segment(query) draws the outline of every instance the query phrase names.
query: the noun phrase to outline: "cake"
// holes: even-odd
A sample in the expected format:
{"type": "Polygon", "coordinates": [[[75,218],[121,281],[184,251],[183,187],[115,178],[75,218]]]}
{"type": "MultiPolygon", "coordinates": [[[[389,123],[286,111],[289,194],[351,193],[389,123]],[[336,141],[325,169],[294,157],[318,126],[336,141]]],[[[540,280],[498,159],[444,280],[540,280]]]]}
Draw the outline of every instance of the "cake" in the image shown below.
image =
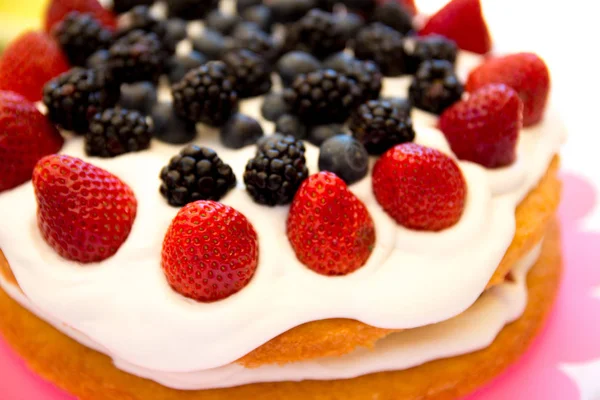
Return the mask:
{"type": "Polygon", "coordinates": [[[72,394],[87,399],[451,399],[467,395],[493,379],[523,354],[549,314],[561,275],[560,235],[555,213],[560,199],[559,150],[565,134],[556,111],[547,105],[551,80],[546,65],[535,53],[495,55],[478,0],[454,0],[431,17],[418,16],[412,2],[376,4],[370,1],[249,1],[173,1],[166,4],[143,1],[113,1],[112,9],[90,1],[51,0],[42,32],[28,32],[8,45],[0,63],[0,332],[34,371],[72,394]]]}

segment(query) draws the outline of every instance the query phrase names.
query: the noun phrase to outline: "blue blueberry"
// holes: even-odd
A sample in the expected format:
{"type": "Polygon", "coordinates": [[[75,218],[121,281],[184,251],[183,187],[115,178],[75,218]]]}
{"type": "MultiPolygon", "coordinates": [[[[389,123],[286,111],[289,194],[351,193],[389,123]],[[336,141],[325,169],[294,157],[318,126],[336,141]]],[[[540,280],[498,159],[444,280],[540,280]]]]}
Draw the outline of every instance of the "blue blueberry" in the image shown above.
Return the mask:
{"type": "Polygon", "coordinates": [[[95,52],[88,58],[86,62],[86,66],[89,68],[100,68],[106,65],[106,63],[110,55],[109,51],[105,49],[102,49],[95,52]]]}
{"type": "Polygon", "coordinates": [[[262,4],[249,7],[242,11],[241,16],[245,21],[253,22],[262,30],[266,32],[271,32],[272,27],[273,23],[272,10],[267,6],[262,4]]]}
{"type": "Polygon", "coordinates": [[[241,19],[239,15],[235,14],[224,13],[218,9],[215,9],[208,14],[205,20],[206,27],[210,28],[219,32],[225,35],[229,35],[241,19]]]}
{"type": "Polygon", "coordinates": [[[282,56],[277,64],[277,70],[281,78],[284,85],[287,86],[291,85],[294,80],[298,75],[313,72],[319,70],[322,66],[319,60],[310,54],[302,51],[292,51],[282,56]]]}
{"type": "Polygon", "coordinates": [[[344,134],[344,129],[342,125],[338,124],[331,124],[327,125],[323,125],[313,126],[309,128],[307,140],[316,146],[320,146],[323,142],[332,137],[338,135],[344,134]]]}
{"type": "Polygon", "coordinates": [[[261,107],[261,111],[262,115],[265,119],[269,121],[276,122],[281,116],[290,112],[289,106],[283,97],[282,93],[271,92],[264,97],[263,103],[261,107]]]}
{"type": "Polygon", "coordinates": [[[223,53],[227,50],[227,42],[226,37],[217,31],[209,28],[206,28],[191,38],[194,49],[205,55],[208,59],[212,60],[219,59],[223,53]]]}
{"type": "Polygon", "coordinates": [[[154,123],[154,134],[155,138],[163,142],[173,144],[183,144],[193,141],[197,134],[195,125],[181,119],[175,114],[171,103],[158,103],[153,107],[151,115],[154,123]]]}
{"type": "Polygon", "coordinates": [[[169,59],[167,66],[169,80],[173,83],[180,81],[187,72],[204,64],[208,61],[204,55],[197,51],[193,50],[186,54],[182,55],[176,54],[169,59]]]}
{"type": "Polygon", "coordinates": [[[336,15],[336,20],[338,24],[338,27],[343,33],[346,38],[349,39],[353,38],[361,28],[365,25],[365,20],[359,15],[351,12],[340,15],[336,15]]]}
{"type": "Polygon", "coordinates": [[[344,71],[348,68],[346,67],[357,60],[354,56],[343,51],[341,51],[332,55],[324,60],[323,64],[323,68],[330,69],[337,71],[344,71]]]}
{"type": "Polygon", "coordinates": [[[275,131],[284,135],[285,136],[289,135],[301,140],[305,139],[307,135],[307,128],[301,121],[297,116],[290,114],[285,114],[277,119],[276,124],[275,131]]]}
{"type": "Polygon", "coordinates": [[[121,85],[121,96],[119,101],[119,105],[124,108],[130,110],[137,110],[144,114],[150,114],[153,106],[157,101],[157,90],[153,83],[149,82],[138,82],[134,83],[121,85]]]}
{"type": "Polygon", "coordinates": [[[329,171],[335,174],[343,180],[349,185],[359,181],[367,175],[369,167],[369,157],[366,149],[362,144],[350,136],[346,135],[337,135],[326,140],[320,147],[319,164],[320,171],[329,171]]]}
{"type": "Polygon", "coordinates": [[[229,119],[221,129],[220,138],[223,145],[228,148],[239,149],[257,142],[264,134],[261,126],[258,121],[244,114],[236,113],[229,119]]]}

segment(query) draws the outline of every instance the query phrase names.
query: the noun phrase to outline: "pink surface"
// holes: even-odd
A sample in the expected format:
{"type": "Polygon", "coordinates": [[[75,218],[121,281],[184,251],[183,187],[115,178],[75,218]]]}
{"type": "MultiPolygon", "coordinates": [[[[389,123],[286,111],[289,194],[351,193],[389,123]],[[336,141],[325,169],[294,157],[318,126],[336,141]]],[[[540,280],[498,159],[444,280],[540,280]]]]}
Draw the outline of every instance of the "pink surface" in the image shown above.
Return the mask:
{"type": "MultiPolygon", "coordinates": [[[[600,233],[584,232],[580,227],[580,222],[592,209],[597,200],[597,194],[590,183],[575,175],[564,174],[564,200],[560,210],[560,217],[562,221],[563,249],[565,261],[565,273],[555,309],[544,331],[521,361],[493,383],[468,399],[511,400],[551,399],[574,400],[579,398],[577,387],[558,367],[561,363],[584,362],[600,357],[600,326],[587,316],[600,315],[600,302],[591,296],[592,287],[600,285],[600,252],[594,251],[600,240],[600,233]]],[[[28,370],[18,356],[0,340],[0,397],[4,400],[68,400],[73,398],[44,381],[28,370]]]]}

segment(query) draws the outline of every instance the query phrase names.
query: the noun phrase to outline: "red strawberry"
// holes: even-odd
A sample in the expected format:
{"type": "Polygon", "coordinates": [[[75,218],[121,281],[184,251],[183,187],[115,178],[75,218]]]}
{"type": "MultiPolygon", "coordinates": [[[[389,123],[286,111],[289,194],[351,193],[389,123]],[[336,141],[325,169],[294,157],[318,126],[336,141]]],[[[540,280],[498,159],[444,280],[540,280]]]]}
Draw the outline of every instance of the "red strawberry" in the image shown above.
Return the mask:
{"type": "Polygon", "coordinates": [[[59,46],[50,36],[43,32],[35,32],[31,31],[21,35],[9,44],[0,59],[0,90],[9,90],[20,94],[33,102],[41,100],[44,85],[47,81],[69,69],[69,65],[59,46]]]}
{"type": "Polygon", "coordinates": [[[117,19],[113,13],[106,9],[96,0],[50,0],[46,10],[45,19],[45,30],[50,33],[54,25],[64,19],[66,15],[72,11],[78,11],[82,13],[90,13],[104,26],[114,29],[117,25],[117,19]]]}
{"type": "Polygon", "coordinates": [[[224,299],[243,289],[249,282],[257,269],[259,249],[257,235],[253,227],[243,214],[230,207],[214,201],[197,201],[188,204],[180,210],[168,229],[163,243],[162,254],[162,268],[167,280],[173,289],[184,296],[203,302],[210,302],[224,299]]]}
{"type": "Polygon", "coordinates": [[[491,83],[503,83],[513,88],[519,95],[524,104],[523,123],[526,127],[538,123],[543,117],[547,102],[550,89],[550,74],[544,61],[534,53],[517,53],[510,55],[489,59],[471,72],[467,81],[466,90],[471,92],[491,83]]]}
{"type": "Polygon", "coordinates": [[[459,159],[472,161],[488,168],[497,168],[512,164],[516,157],[516,149],[523,116],[523,105],[517,93],[511,88],[503,84],[490,84],[479,89],[471,94],[468,99],[456,103],[445,111],[440,118],[440,128],[444,133],[453,151],[459,159]]]}
{"type": "Polygon", "coordinates": [[[343,275],[353,272],[364,265],[372,252],[375,242],[375,230],[373,221],[364,204],[349,191],[345,183],[333,173],[321,172],[306,179],[296,194],[290,209],[287,224],[287,235],[299,261],[314,271],[324,275],[343,275]]]}
{"type": "Polygon", "coordinates": [[[7,91],[0,91],[0,161],[0,192],[13,188],[31,179],[34,167],[38,160],[44,156],[58,152],[63,144],[63,139],[59,132],[33,104],[19,94],[7,91]]]}
{"type": "Polygon", "coordinates": [[[467,189],[463,175],[457,165],[451,158],[437,150],[412,143],[404,143],[396,146],[386,152],[375,164],[373,172],[373,188],[375,196],[386,212],[398,223],[410,229],[432,231],[438,231],[451,227],[459,221],[464,209],[467,189]]]}
{"type": "Polygon", "coordinates": [[[127,238],[131,230],[137,211],[137,202],[132,189],[111,173],[73,157],[62,155],[52,155],[43,158],[38,162],[33,173],[33,183],[38,205],[37,219],[39,228],[45,240],[58,254],[67,259],[83,263],[99,262],[114,255],[127,238]]]}
{"type": "Polygon", "coordinates": [[[439,34],[455,41],[461,49],[475,53],[484,54],[491,50],[492,43],[488,28],[482,14],[480,0],[451,0],[448,4],[432,16],[428,20],[423,28],[419,31],[419,35],[439,34]]]}

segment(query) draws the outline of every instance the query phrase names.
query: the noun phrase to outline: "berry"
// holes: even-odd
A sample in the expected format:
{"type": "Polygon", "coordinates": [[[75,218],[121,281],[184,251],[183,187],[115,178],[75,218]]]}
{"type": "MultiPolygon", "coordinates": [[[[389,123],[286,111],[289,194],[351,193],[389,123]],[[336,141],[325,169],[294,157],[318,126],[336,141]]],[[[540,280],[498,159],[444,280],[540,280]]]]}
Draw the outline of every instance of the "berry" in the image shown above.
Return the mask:
{"type": "Polygon", "coordinates": [[[172,54],[175,50],[178,42],[186,37],[186,24],[182,21],[183,27],[177,21],[181,20],[169,20],[174,22],[169,22],[155,18],[148,6],[136,6],[131,10],[123,20],[124,22],[119,26],[118,36],[122,37],[135,30],[140,30],[149,33],[154,33],[158,38],[163,46],[163,49],[172,54]]]}
{"type": "Polygon", "coordinates": [[[411,116],[403,113],[390,102],[383,100],[372,100],[363,104],[353,113],[349,127],[354,137],[365,146],[369,153],[377,155],[382,154],[392,147],[398,144],[413,141],[415,137],[411,116]]]}
{"type": "Polygon", "coordinates": [[[48,35],[42,32],[35,32],[31,31],[23,34],[14,40],[5,48],[0,60],[0,90],[12,91],[21,94],[30,101],[35,102],[41,100],[44,84],[48,81],[69,69],[68,62],[57,43],[48,35]]]}
{"type": "Polygon", "coordinates": [[[263,4],[252,6],[242,10],[241,17],[246,21],[255,23],[261,30],[267,32],[271,32],[272,27],[273,23],[273,18],[271,9],[267,6],[263,4]]]}
{"type": "Polygon", "coordinates": [[[250,7],[253,6],[262,4],[263,0],[237,0],[236,3],[236,9],[239,15],[245,9],[250,7]]]}
{"type": "Polygon", "coordinates": [[[390,102],[400,113],[410,116],[411,114],[412,105],[408,99],[399,97],[390,97],[386,98],[382,98],[381,100],[390,102]]]}
{"type": "MultiPolygon", "coordinates": [[[[265,151],[266,148],[272,144],[277,142],[285,138],[285,136],[279,133],[274,133],[268,136],[264,136],[257,141],[257,152],[261,151],[265,151]]],[[[291,137],[292,141],[293,140],[295,139],[291,137]]],[[[302,151],[305,151],[304,147],[302,151]]]]}
{"type": "Polygon", "coordinates": [[[398,0],[399,4],[400,4],[413,16],[417,15],[418,10],[415,4],[415,0],[398,0]]]}
{"type": "Polygon", "coordinates": [[[192,20],[201,19],[211,11],[218,8],[220,1],[218,0],[169,0],[168,5],[169,17],[176,17],[188,20],[192,20]]]}
{"type": "Polygon", "coordinates": [[[294,138],[289,136],[282,138],[277,137],[273,139],[269,138],[260,143],[256,156],[248,161],[244,175],[244,180],[247,190],[255,202],[269,206],[289,204],[303,181],[308,177],[308,170],[306,164],[304,143],[294,138]]]}
{"type": "Polygon", "coordinates": [[[371,21],[382,23],[390,27],[403,34],[407,34],[413,30],[412,19],[411,13],[402,5],[394,1],[391,1],[378,5],[375,9],[371,17],[371,21]]]}
{"type": "Polygon", "coordinates": [[[287,222],[287,235],[299,261],[317,273],[330,276],[345,275],[357,270],[365,264],[373,251],[376,237],[374,223],[364,204],[349,190],[344,182],[334,174],[329,172],[321,172],[308,178],[299,189],[291,206],[287,222]]]}
{"type": "Polygon", "coordinates": [[[208,59],[213,60],[219,59],[227,51],[227,42],[225,37],[217,31],[207,28],[205,28],[201,33],[191,37],[193,48],[207,57],[208,59]]]}
{"type": "Polygon", "coordinates": [[[163,40],[166,46],[170,51],[175,52],[179,43],[187,38],[187,28],[188,22],[182,19],[176,18],[171,18],[166,21],[165,26],[166,31],[163,40]]]}
{"type": "MultiPolygon", "coordinates": [[[[256,29],[249,29],[244,29],[236,30],[235,41],[233,45],[235,49],[247,49],[263,57],[268,61],[273,61],[278,57],[279,50],[272,37],[260,30],[256,29]]],[[[239,26],[249,26],[244,24],[239,26]]]]}
{"type": "Polygon", "coordinates": [[[222,128],[220,136],[222,144],[227,148],[238,149],[255,143],[264,135],[262,127],[255,119],[240,113],[237,113],[232,116],[222,128]]]}
{"type": "Polygon", "coordinates": [[[64,155],[52,155],[42,158],[36,165],[33,174],[33,184],[38,206],[37,219],[39,229],[46,242],[63,258],[82,263],[100,262],[114,255],[125,241],[129,235],[137,213],[137,201],[131,188],[114,175],[100,168],[87,163],[79,159],[64,155]]]}
{"type": "Polygon", "coordinates": [[[332,69],[338,72],[342,72],[349,67],[346,67],[357,59],[353,56],[345,51],[341,51],[330,56],[323,61],[323,68],[332,69]]]}
{"type": "Polygon", "coordinates": [[[268,121],[275,122],[281,116],[290,112],[289,106],[285,100],[283,94],[278,92],[271,92],[264,97],[263,102],[261,108],[261,113],[264,118],[268,121]]]}
{"type": "Polygon", "coordinates": [[[519,132],[522,126],[523,105],[517,93],[511,88],[503,84],[489,84],[472,93],[467,100],[456,103],[445,111],[440,118],[439,125],[454,153],[459,159],[471,161],[489,168],[498,168],[512,164],[515,160],[519,132]]]}
{"type": "Polygon", "coordinates": [[[343,134],[339,134],[326,140],[321,144],[318,164],[321,171],[328,171],[333,173],[342,179],[349,185],[361,180],[367,175],[369,167],[369,156],[367,151],[361,143],[352,137],[343,134]]]}
{"type": "Polygon", "coordinates": [[[287,23],[297,21],[303,17],[312,9],[316,6],[316,0],[270,0],[269,3],[273,13],[274,22],[287,23]]]}
{"type": "Polygon", "coordinates": [[[455,43],[448,39],[438,35],[429,35],[431,36],[409,38],[404,41],[404,49],[407,73],[415,74],[421,63],[428,60],[446,60],[453,64],[455,63],[458,49],[455,43]]]}
{"type": "Polygon", "coordinates": [[[160,175],[161,182],[160,191],[171,206],[181,206],[199,200],[211,200],[218,201],[236,185],[236,178],[230,166],[222,161],[215,151],[209,148],[192,145],[188,145],[177,155],[171,158],[169,164],[162,169],[160,175]]]}
{"type": "Polygon", "coordinates": [[[235,87],[235,78],[224,63],[220,61],[211,61],[191,71],[179,82],[172,86],[173,100],[176,112],[182,117],[194,122],[202,122],[212,125],[219,126],[226,122],[237,107],[238,97],[235,87]]]}
{"type": "Polygon", "coordinates": [[[425,36],[431,34],[439,34],[455,42],[461,49],[480,54],[488,53],[491,49],[492,43],[490,35],[485,21],[482,14],[480,0],[453,0],[435,14],[431,16],[423,28],[419,31],[419,35],[425,36]]]}
{"type": "Polygon", "coordinates": [[[63,20],[70,12],[75,11],[82,13],[89,13],[103,25],[110,29],[114,29],[117,25],[117,21],[115,15],[105,8],[96,0],[51,0],[46,9],[44,25],[46,32],[51,32],[51,31],[55,24],[63,20]]]}
{"type": "Polygon", "coordinates": [[[265,59],[248,50],[233,50],[224,55],[223,60],[235,78],[236,82],[235,87],[240,98],[246,98],[258,96],[266,93],[270,90],[272,85],[271,76],[271,68],[265,59]]]}
{"type": "Polygon", "coordinates": [[[110,54],[107,49],[101,49],[92,54],[86,61],[85,67],[92,69],[107,69],[107,64],[110,54]]]}
{"type": "Polygon", "coordinates": [[[363,94],[356,82],[344,75],[331,70],[321,70],[297,77],[290,88],[286,89],[284,95],[293,112],[309,125],[316,125],[322,123],[344,122],[352,110],[362,98],[363,94]]]}
{"type": "Polygon", "coordinates": [[[141,151],[149,148],[152,135],[152,129],[145,116],[136,111],[131,111],[119,108],[115,109],[107,109],[96,114],[91,120],[89,131],[85,136],[85,151],[88,156],[94,156],[106,158],[112,158],[127,153],[141,151]]]}
{"type": "Polygon", "coordinates": [[[112,10],[117,14],[121,14],[126,12],[132,9],[137,6],[143,5],[144,6],[149,6],[153,4],[153,0],[113,0],[113,5],[112,10]]]}
{"type": "Polygon", "coordinates": [[[144,114],[149,114],[152,108],[157,101],[157,88],[150,82],[139,82],[131,84],[125,84],[121,85],[121,95],[118,105],[125,109],[132,110],[136,110],[144,114]]]}
{"type": "Polygon", "coordinates": [[[175,83],[180,81],[191,70],[199,67],[208,61],[207,57],[197,51],[193,50],[183,55],[177,54],[170,58],[167,65],[168,76],[171,83],[175,83]]]}
{"type": "Polygon", "coordinates": [[[302,74],[306,74],[321,69],[321,65],[320,61],[310,54],[302,51],[291,51],[282,56],[279,60],[276,66],[278,72],[281,78],[283,85],[288,86],[292,84],[296,77],[302,74]]]}
{"type": "Polygon", "coordinates": [[[311,143],[316,146],[320,146],[323,142],[332,137],[338,135],[344,135],[344,127],[339,124],[328,124],[324,125],[311,126],[308,131],[307,140],[311,143]]]}
{"type": "Polygon", "coordinates": [[[451,63],[445,60],[430,60],[422,63],[413,79],[409,89],[409,95],[411,103],[416,107],[435,114],[441,114],[443,111],[454,103],[460,100],[464,89],[454,71],[451,63]]]}
{"type": "Polygon", "coordinates": [[[63,139],[58,131],[38,110],[35,105],[17,93],[6,91],[0,91],[0,160],[0,192],[13,188],[31,179],[32,173],[35,165],[39,159],[46,155],[57,153],[63,145],[63,139]]]}
{"type": "Polygon", "coordinates": [[[524,126],[532,126],[539,122],[543,117],[547,103],[550,89],[550,76],[547,66],[540,57],[532,53],[518,53],[502,57],[494,58],[486,61],[470,73],[466,85],[467,91],[472,92],[490,83],[503,83],[513,88],[519,95],[524,105],[523,120],[524,126]]]}
{"type": "Polygon", "coordinates": [[[403,37],[399,32],[381,23],[372,23],[359,31],[354,41],[353,47],[357,58],[365,60],[372,60],[377,64],[385,76],[397,76],[405,73],[403,49],[403,37]]]}
{"type": "Polygon", "coordinates": [[[349,62],[339,71],[357,83],[362,92],[361,100],[365,101],[378,98],[382,89],[383,83],[383,76],[377,65],[371,61],[354,60],[349,62]]]}
{"type": "Polygon", "coordinates": [[[235,27],[241,19],[240,15],[235,14],[225,13],[217,9],[216,9],[208,13],[204,22],[205,22],[206,27],[214,30],[219,32],[224,35],[228,35],[232,33],[235,27]]]}
{"type": "Polygon", "coordinates": [[[200,302],[212,302],[224,299],[243,289],[252,278],[258,265],[259,250],[257,233],[245,216],[231,207],[212,201],[200,201],[189,204],[181,209],[170,225],[164,239],[162,249],[162,269],[169,284],[177,293],[200,302]]]}
{"type": "Polygon", "coordinates": [[[391,217],[399,224],[409,229],[431,231],[440,231],[455,225],[461,218],[465,205],[467,189],[465,180],[457,164],[449,157],[437,150],[412,143],[406,143],[395,146],[383,155],[376,163],[373,170],[373,191],[378,202],[391,217]]]}
{"type": "Polygon", "coordinates": [[[335,14],[336,22],[338,28],[342,33],[346,41],[352,39],[364,25],[365,21],[360,15],[350,12],[339,15],[335,14]]]}
{"type": "Polygon", "coordinates": [[[151,117],[154,123],[154,137],[159,141],[172,144],[183,144],[191,142],[197,135],[195,124],[185,121],[177,116],[174,111],[173,107],[171,103],[156,103],[152,109],[151,113],[151,117]]]}
{"type": "Polygon", "coordinates": [[[347,39],[344,33],[340,28],[337,18],[333,14],[316,9],[312,9],[309,13],[296,23],[294,24],[289,32],[290,36],[289,40],[294,43],[296,48],[310,53],[316,57],[322,59],[345,48],[347,39]]]}
{"type": "Polygon", "coordinates": [[[53,34],[61,46],[63,51],[72,65],[76,65],[83,66],[90,55],[98,50],[108,48],[112,42],[113,38],[112,32],[103,26],[90,14],[82,14],[75,11],[68,14],[65,19],[56,25],[53,30],[53,34]]]}
{"type": "Polygon", "coordinates": [[[102,70],[74,68],[47,83],[44,89],[43,101],[48,110],[48,117],[51,121],[64,129],[83,134],[88,132],[89,119],[97,113],[116,104],[119,97],[119,86],[110,81],[102,70]]]}
{"type": "Polygon", "coordinates": [[[297,116],[290,114],[284,114],[278,118],[276,122],[275,131],[285,136],[293,136],[294,138],[302,140],[306,138],[307,132],[307,128],[297,116]]]}
{"type": "Polygon", "coordinates": [[[159,77],[162,73],[164,62],[167,56],[157,35],[139,30],[134,30],[119,39],[110,47],[109,51],[110,55],[107,64],[111,74],[116,81],[124,83],[146,81],[157,82],[159,77]]]}

